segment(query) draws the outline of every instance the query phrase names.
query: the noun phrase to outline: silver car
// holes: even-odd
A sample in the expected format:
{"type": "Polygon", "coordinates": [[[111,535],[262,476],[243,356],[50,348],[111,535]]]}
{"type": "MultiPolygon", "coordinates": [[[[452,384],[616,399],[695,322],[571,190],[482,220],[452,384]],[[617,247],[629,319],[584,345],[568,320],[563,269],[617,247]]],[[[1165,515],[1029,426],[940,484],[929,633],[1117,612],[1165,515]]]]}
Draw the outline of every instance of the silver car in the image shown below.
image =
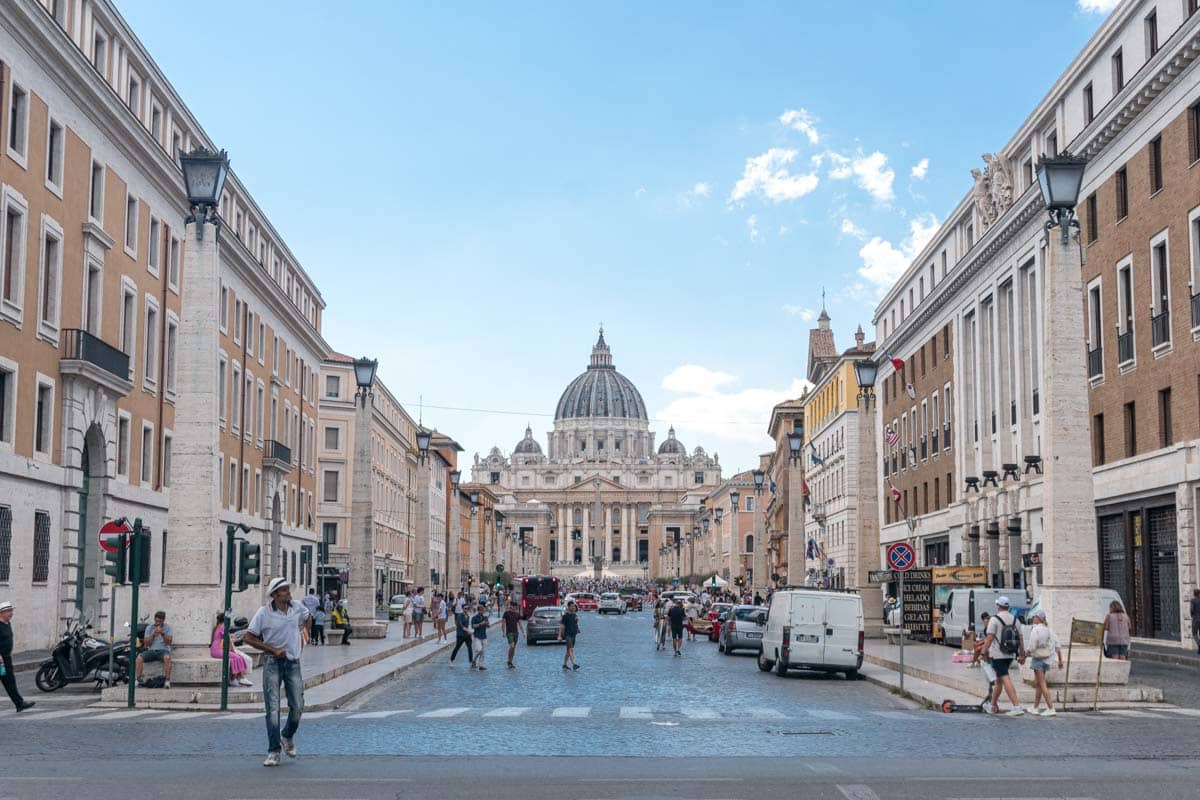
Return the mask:
{"type": "Polygon", "coordinates": [[[722,623],[718,648],[720,652],[730,655],[737,649],[761,652],[763,635],[766,626],[756,621],[760,612],[764,614],[769,610],[765,606],[745,605],[736,605],[726,614],[722,623]]]}
{"type": "Polygon", "coordinates": [[[564,608],[560,606],[543,606],[535,609],[533,613],[526,622],[526,639],[528,647],[544,641],[559,643],[563,641],[559,638],[558,633],[564,608]]]}

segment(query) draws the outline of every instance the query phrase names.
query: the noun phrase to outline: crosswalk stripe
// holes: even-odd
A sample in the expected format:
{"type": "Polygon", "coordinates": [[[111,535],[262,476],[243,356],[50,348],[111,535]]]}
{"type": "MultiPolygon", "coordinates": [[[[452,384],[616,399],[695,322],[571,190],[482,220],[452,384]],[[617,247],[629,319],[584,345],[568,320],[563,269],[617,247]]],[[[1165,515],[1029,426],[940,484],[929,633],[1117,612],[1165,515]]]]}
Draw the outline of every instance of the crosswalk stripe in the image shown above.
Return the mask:
{"type": "Polygon", "coordinates": [[[833,720],[850,720],[855,718],[854,715],[829,709],[808,709],[807,713],[820,719],[833,720]]]}
{"type": "Polygon", "coordinates": [[[720,719],[721,715],[712,709],[695,707],[681,708],[681,713],[690,719],[700,719],[705,720],[720,719]]]}
{"type": "Polygon", "coordinates": [[[341,716],[346,714],[349,712],[341,711],[320,711],[318,712],[314,712],[303,714],[303,719],[308,720],[323,718],[333,716],[341,716]]]}
{"type": "Polygon", "coordinates": [[[471,709],[468,707],[447,707],[417,715],[422,718],[447,718],[457,716],[471,709]]]}
{"type": "Polygon", "coordinates": [[[584,718],[589,716],[591,711],[591,707],[558,707],[553,710],[551,716],[557,718],[584,718]]]}
{"type": "Polygon", "coordinates": [[[521,716],[531,709],[530,707],[502,707],[487,712],[482,716],[487,717],[517,717],[521,716]]]}
{"type": "Polygon", "coordinates": [[[653,719],[653,714],[650,708],[643,707],[622,707],[619,712],[619,717],[625,719],[653,719]]]}
{"type": "Polygon", "coordinates": [[[1176,714],[1188,716],[1200,716],[1200,709],[1184,708],[1165,708],[1163,709],[1157,709],[1157,710],[1172,714],[1176,714]]]}
{"type": "Polygon", "coordinates": [[[751,717],[761,719],[765,718],[770,719],[776,719],[783,718],[785,715],[777,710],[768,708],[752,708],[747,710],[751,717]]]}
{"type": "Polygon", "coordinates": [[[161,715],[162,711],[151,709],[136,709],[132,710],[123,710],[106,713],[86,718],[87,721],[110,720],[120,720],[129,719],[151,715],[161,715]]]}
{"type": "Polygon", "coordinates": [[[71,716],[95,713],[95,710],[90,708],[79,708],[73,709],[43,712],[24,712],[21,719],[35,721],[56,719],[71,716]]]}
{"type": "Polygon", "coordinates": [[[402,710],[367,712],[348,715],[347,719],[381,719],[400,714],[407,713],[410,709],[402,710]]]}

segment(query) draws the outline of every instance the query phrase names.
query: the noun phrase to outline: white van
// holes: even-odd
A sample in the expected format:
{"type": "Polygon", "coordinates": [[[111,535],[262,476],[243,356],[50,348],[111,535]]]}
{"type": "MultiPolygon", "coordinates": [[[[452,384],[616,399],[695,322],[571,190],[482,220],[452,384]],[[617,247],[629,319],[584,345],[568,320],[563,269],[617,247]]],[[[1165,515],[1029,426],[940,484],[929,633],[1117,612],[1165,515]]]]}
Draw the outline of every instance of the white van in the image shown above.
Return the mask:
{"type": "Polygon", "coordinates": [[[995,600],[1001,596],[1008,596],[1015,592],[1020,593],[1020,589],[1010,590],[990,588],[962,588],[952,590],[941,608],[940,623],[943,633],[944,643],[948,645],[961,646],[963,633],[968,630],[974,630],[982,637],[983,631],[980,616],[983,612],[996,613],[995,600]]]}
{"type": "Polygon", "coordinates": [[[861,596],[857,594],[811,590],[780,590],[772,595],[766,617],[766,625],[763,635],[763,647],[758,659],[758,667],[765,672],[773,668],[782,677],[790,669],[806,669],[830,672],[842,672],[849,678],[855,678],[863,662],[864,620],[861,596]]]}

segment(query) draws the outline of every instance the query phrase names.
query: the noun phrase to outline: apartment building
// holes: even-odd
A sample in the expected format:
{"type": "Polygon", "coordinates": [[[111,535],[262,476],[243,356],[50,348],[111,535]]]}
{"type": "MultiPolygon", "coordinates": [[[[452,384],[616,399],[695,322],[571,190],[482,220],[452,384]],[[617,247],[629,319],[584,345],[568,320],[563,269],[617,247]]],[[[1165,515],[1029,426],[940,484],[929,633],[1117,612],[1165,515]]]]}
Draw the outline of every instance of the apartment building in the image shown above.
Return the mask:
{"type": "MultiPolygon", "coordinates": [[[[14,621],[18,638],[31,648],[51,645],[68,617],[83,616],[106,628],[109,596],[96,534],[106,519],[140,517],[152,532],[151,565],[142,590],[143,603],[173,611],[185,592],[207,611],[219,606],[221,523],[243,522],[260,542],[276,532],[289,554],[270,554],[269,567],[306,586],[312,578],[315,404],[315,367],[327,349],[320,335],[323,298],[235,172],[230,174],[221,204],[220,293],[208,298],[185,296],[183,272],[194,242],[184,235],[187,210],[178,153],[214,144],[109,0],[16,0],[0,4],[0,128],[5,140],[0,152],[0,590],[24,610],[14,621]],[[183,321],[196,312],[219,319],[220,362],[206,375],[219,386],[221,410],[205,428],[216,437],[217,475],[207,495],[220,497],[202,543],[171,509],[184,477],[171,471],[183,444],[175,415],[192,390],[181,367],[185,349],[196,346],[182,337],[183,321]],[[198,547],[214,554],[200,581],[178,556],[198,547]]],[[[179,638],[206,635],[198,612],[179,638]]]]}
{"type": "MultiPolygon", "coordinates": [[[[790,447],[791,435],[795,432],[805,433],[805,396],[778,404],[772,410],[767,432],[774,444],[767,463],[765,479],[767,491],[764,495],[765,537],[762,543],[766,550],[765,573],[759,577],[765,587],[781,586],[802,582],[804,574],[805,525],[808,514],[805,477],[807,457],[794,456],[790,447]]],[[[828,316],[824,315],[823,324],[828,325],[828,316]]]]}
{"type": "MultiPolygon", "coordinates": [[[[1198,128],[1200,21],[1193,2],[1129,0],[1121,2],[1004,147],[973,172],[974,185],[876,310],[881,352],[904,360],[902,375],[883,357],[879,379],[888,392],[877,420],[879,426],[898,424],[911,461],[897,469],[893,458],[884,472],[900,487],[925,563],[983,563],[997,586],[1039,586],[1044,472],[1055,467],[1041,462],[1041,394],[1045,382],[1044,298],[1044,209],[1034,174],[1037,157],[1065,150],[1088,159],[1078,210],[1085,323],[1078,351],[1087,361],[1089,407],[1077,410],[1090,420],[1098,547],[1095,583],[1119,591],[1129,607],[1136,636],[1179,642],[1191,625],[1186,599],[1198,584],[1195,463],[1200,443],[1200,380],[1196,276],[1200,253],[1200,179],[1192,170],[1200,156],[1198,128]],[[918,385],[916,436],[933,434],[932,392],[941,389],[942,465],[921,461],[911,471],[914,402],[897,392],[918,385]],[[924,485],[948,474],[941,496],[924,485]],[[913,375],[924,352],[928,376],[913,375]]],[[[880,499],[883,543],[909,536],[886,491],[880,499]]]]}

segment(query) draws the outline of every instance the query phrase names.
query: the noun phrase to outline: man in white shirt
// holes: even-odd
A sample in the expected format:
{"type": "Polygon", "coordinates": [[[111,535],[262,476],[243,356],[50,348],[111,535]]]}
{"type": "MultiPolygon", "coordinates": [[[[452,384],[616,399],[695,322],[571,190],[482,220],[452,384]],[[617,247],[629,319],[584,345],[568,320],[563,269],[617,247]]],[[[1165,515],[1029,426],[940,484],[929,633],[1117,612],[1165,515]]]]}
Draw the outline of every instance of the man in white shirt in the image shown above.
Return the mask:
{"type": "Polygon", "coordinates": [[[989,658],[989,663],[997,675],[992,691],[990,713],[999,714],[998,703],[1001,691],[1005,692],[1012,705],[1009,716],[1021,716],[1026,712],[1021,706],[1009,671],[1014,659],[1020,664],[1024,663],[1026,657],[1024,644],[1021,638],[1020,629],[1009,610],[1010,604],[1009,598],[1002,596],[995,601],[997,613],[989,619],[985,638],[977,646],[977,652],[986,652],[989,658]],[[1010,641],[1015,634],[1017,644],[1013,653],[1011,644],[1007,649],[1003,644],[1006,639],[1010,641]]]}
{"type": "Polygon", "coordinates": [[[426,601],[423,587],[418,587],[417,592],[412,600],[413,608],[413,621],[415,637],[419,639],[422,637],[423,623],[426,611],[426,601]]]}
{"type": "Polygon", "coordinates": [[[299,661],[302,649],[307,644],[312,617],[304,605],[292,601],[289,584],[286,578],[277,577],[269,585],[270,603],[257,611],[250,623],[244,640],[247,644],[268,654],[263,662],[263,687],[269,748],[264,766],[279,766],[281,746],[289,757],[297,757],[294,737],[300,722],[304,702],[303,695],[304,684],[299,661]],[[289,707],[286,725],[280,731],[280,684],[285,688],[289,707]]]}

